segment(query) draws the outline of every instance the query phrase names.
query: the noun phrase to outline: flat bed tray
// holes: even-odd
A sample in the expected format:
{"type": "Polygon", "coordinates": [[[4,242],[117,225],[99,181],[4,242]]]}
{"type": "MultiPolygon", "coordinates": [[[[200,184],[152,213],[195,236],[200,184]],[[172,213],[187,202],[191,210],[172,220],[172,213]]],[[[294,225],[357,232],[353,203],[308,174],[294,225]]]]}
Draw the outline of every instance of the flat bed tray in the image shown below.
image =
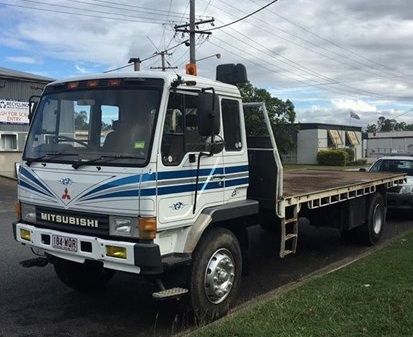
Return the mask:
{"type": "Polygon", "coordinates": [[[384,179],[393,179],[402,178],[404,174],[396,173],[376,173],[353,171],[315,170],[293,170],[289,171],[285,171],[283,185],[284,195],[282,196],[286,199],[293,197],[298,197],[306,195],[310,195],[328,191],[338,189],[369,183],[379,182],[384,179]]]}

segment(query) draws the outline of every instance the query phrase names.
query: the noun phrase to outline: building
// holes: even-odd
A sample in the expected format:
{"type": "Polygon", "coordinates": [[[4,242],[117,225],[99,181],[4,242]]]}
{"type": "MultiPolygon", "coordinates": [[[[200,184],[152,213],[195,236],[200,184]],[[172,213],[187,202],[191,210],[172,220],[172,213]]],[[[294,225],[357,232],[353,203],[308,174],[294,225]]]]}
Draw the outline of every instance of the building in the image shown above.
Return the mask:
{"type": "Polygon", "coordinates": [[[388,155],[397,154],[413,154],[413,131],[394,131],[390,132],[384,132],[368,133],[365,147],[366,149],[366,156],[370,158],[377,158],[388,155]]]}
{"type": "Polygon", "coordinates": [[[28,114],[29,112],[29,98],[34,95],[40,95],[45,85],[54,80],[50,78],[0,67],[0,175],[14,177],[15,175],[15,163],[20,162],[29,126],[28,114]]]}
{"type": "Polygon", "coordinates": [[[362,143],[362,136],[361,127],[350,126],[346,125],[340,125],[317,123],[301,123],[296,125],[297,127],[297,133],[293,137],[293,146],[290,152],[285,154],[281,154],[284,163],[301,164],[317,164],[317,155],[319,151],[331,148],[353,148],[355,153],[355,160],[363,158],[362,143]]]}

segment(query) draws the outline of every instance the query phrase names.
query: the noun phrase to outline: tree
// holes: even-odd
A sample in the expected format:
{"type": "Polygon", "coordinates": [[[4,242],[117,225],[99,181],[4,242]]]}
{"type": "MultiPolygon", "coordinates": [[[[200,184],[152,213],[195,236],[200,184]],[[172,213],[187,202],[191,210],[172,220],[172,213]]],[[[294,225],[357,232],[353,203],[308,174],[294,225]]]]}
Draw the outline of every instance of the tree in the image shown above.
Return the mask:
{"type": "Polygon", "coordinates": [[[374,132],[380,132],[401,131],[413,131],[413,124],[408,124],[405,122],[398,122],[394,119],[389,119],[384,117],[384,116],[380,116],[376,124],[369,124],[367,127],[367,132],[373,133],[374,132]]]}
{"type": "MultiPolygon", "coordinates": [[[[255,87],[249,82],[248,83],[238,85],[242,97],[244,102],[264,102],[266,106],[271,124],[273,128],[277,144],[280,152],[286,153],[291,149],[293,142],[293,134],[298,131],[294,125],[296,114],[294,104],[289,100],[284,101],[271,95],[267,90],[255,87]]],[[[249,135],[257,136],[267,134],[265,125],[262,119],[262,114],[252,111],[245,114],[245,119],[249,135]]]]}
{"type": "Polygon", "coordinates": [[[81,111],[79,112],[75,112],[75,129],[78,130],[88,130],[89,125],[88,120],[88,116],[86,111],[81,111]]]}

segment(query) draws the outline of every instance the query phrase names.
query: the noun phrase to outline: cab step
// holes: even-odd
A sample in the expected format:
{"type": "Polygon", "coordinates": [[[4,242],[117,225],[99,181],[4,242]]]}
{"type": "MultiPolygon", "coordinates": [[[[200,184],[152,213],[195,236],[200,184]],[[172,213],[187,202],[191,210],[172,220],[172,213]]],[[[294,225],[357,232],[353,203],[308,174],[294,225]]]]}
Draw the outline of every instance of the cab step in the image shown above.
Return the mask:
{"type": "Polygon", "coordinates": [[[173,288],[162,290],[158,292],[153,292],[152,296],[154,300],[166,300],[170,299],[179,298],[185,295],[189,292],[189,290],[185,288],[175,287],[177,288],[173,288]]]}

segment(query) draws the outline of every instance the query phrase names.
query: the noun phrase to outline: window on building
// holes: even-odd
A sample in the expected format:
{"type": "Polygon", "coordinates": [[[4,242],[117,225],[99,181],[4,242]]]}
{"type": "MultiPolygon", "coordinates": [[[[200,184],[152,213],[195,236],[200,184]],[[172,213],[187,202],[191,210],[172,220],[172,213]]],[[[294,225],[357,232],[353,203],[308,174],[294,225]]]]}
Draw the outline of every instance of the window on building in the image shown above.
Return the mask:
{"type": "Polygon", "coordinates": [[[346,145],[350,145],[353,146],[361,144],[355,132],[353,131],[346,131],[346,145]]]}
{"type": "Polygon", "coordinates": [[[329,134],[328,141],[328,146],[331,147],[336,147],[339,145],[343,145],[343,141],[338,130],[328,130],[328,136],[329,134]]]}
{"type": "Polygon", "coordinates": [[[178,165],[182,160],[186,153],[193,152],[206,151],[206,137],[201,137],[199,133],[197,119],[197,104],[198,96],[194,94],[172,92],[170,95],[167,110],[164,126],[161,151],[163,163],[166,165],[178,165]]]}
{"type": "Polygon", "coordinates": [[[223,122],[223,127],[225,143],[225,147],[227,151],[240,151],[242,147],[241,133],[240,114],[239,102],[235,100],[223,99],[221,103],[221,107],[223,122]]]}
{"type": "Polygon", "coordinates": [[[17,150],[17,135],[15,134],[2,134],[1,137],[1,146],[4,151],[12,151],[17,150]]]}

